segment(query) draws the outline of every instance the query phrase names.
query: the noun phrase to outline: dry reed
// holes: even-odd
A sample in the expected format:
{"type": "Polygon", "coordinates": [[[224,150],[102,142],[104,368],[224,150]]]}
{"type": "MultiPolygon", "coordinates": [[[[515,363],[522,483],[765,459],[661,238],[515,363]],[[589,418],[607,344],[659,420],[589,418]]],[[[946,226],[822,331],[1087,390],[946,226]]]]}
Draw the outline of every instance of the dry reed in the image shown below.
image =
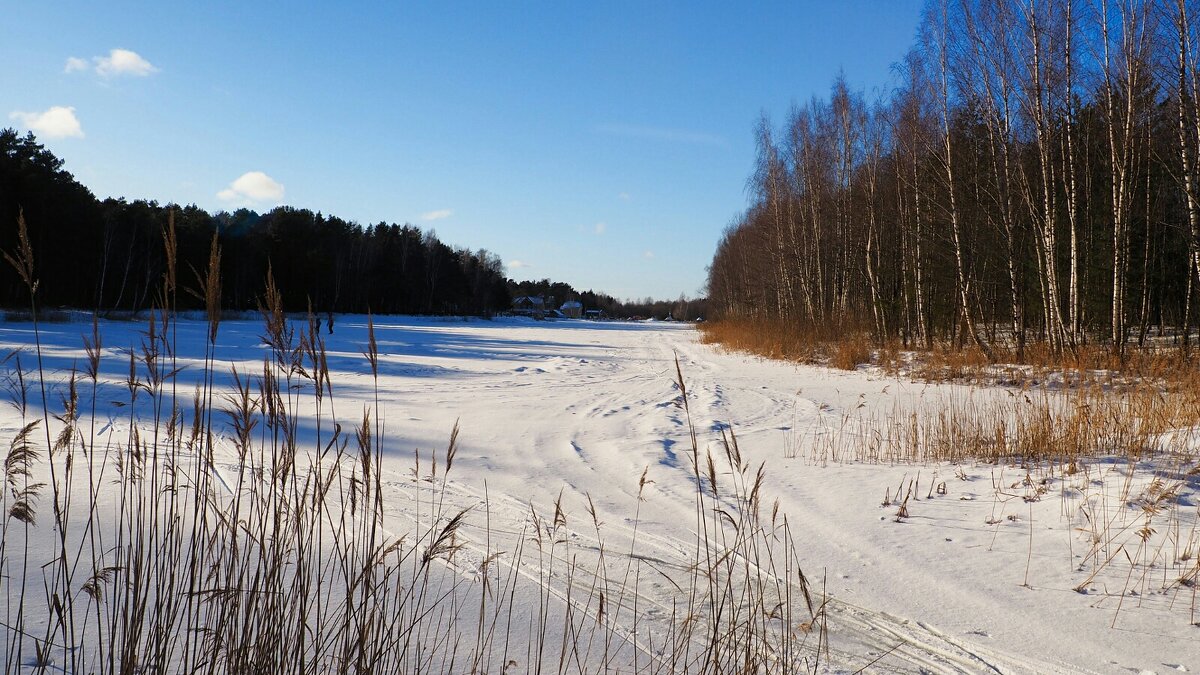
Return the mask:
{"type": "MultiPolygon", "coordinates": [[[[626,552],[608,549],[601,516],[589,499],[586,511],[599,555],[584,555],[571,544],[574,516],[560,499],[549,516],[532,504],[523,529],[510,539],[492,523],[492,499],[471,508],[455,506],[449,479],[459,449],[457,424],[444,451],[430,454],[423,475],[418,452],[411,488],[417,508],[400,518],[389,505],[386,459],[395,441],[385,431],[379,408],[379,349],[371,320],[363,361],[376,387],[355,428],[345,430],[334,413],[336,388],[315,319],[289,321],[271,275],[260,305],[265,353],[259,373],[231,372],[224,386],[215,347],[221,327],[220,249],[214,238],[207,269],[193,272],[207,323],[204,357],[193,391],[179,385],[175,266],[167,266],[157,309],[146,316],[141,344],[129,350],[120,419],[106,419],[101,325],[94,319],[82,372],[68,374],[65,397],[56,405],[45,394],[53,376],[41,366],[26,372],[17,353],[8,356],[8,387],[22,426],[6,443],[0,564],[8,599],[0,614],[4,669],[103,673],[530,672],[746,673],[816,671],[824,638],[824,600],[801,571],[787,519],[774,509],[762,516],[763,470],[745,466],[732,433],[722,438],[719,455],[706,454],[707,490],[697,480],[693,553],[670,563],[679,600],[655,621],[646,614],[642,586],[653,572],[640,552],[636,518],[626,552]]],[[[36,298],[32,251],[26,238],[10,260],[36,298]]],[[[701,451],[694,427],[688,427],[698,477],[701,451]]],[[[163,234],[169,257],[174,249],[173,216],[163,234]]],[[[645,471],[638,483],[638,504],[651,481],[645,471]]],[[[682,408],[688,408],[686,385],[677,370],[682,408]]]]}

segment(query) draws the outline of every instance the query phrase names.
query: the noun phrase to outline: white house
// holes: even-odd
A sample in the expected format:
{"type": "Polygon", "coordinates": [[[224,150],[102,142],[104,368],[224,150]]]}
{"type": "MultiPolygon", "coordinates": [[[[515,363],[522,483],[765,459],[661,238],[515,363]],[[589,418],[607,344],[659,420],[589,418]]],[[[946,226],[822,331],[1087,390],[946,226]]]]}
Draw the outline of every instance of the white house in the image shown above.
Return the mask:
{"type": "Polygon", "coordinates": [[[568,318],[581,318],[583,313],[583,305],[578,301],[571,300],[564,303],[563,304],[560,309],[563,315],[568,318]]]}

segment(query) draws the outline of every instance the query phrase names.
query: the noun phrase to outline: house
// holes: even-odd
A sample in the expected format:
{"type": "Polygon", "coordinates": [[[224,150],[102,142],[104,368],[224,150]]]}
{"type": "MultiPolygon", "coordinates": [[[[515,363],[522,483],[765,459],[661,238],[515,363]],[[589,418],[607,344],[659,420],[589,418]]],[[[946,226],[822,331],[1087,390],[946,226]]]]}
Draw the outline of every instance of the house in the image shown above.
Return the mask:
{"type": "Polygon", "coordinates": [[[546,301],[540,296],[522,296],[513,300],[512,314],[522,316],[529,316],[538,319],[545,317],[546,307],[546,301]]]}
{"type": "Polygon", "coordinates": [[[584,314],[585,318],[592,320],[602,320],[606,317],[603,311],[598,309],[593,309],[591,310],[587,310],[584,314]]]}
{"type": "Polygon", "coordinates": [[[565,317],[577,319],[582,317],[583,313],[583,305],[578,301],[572,300],[566,302],[561,306],[560,310],[565,317]]]}

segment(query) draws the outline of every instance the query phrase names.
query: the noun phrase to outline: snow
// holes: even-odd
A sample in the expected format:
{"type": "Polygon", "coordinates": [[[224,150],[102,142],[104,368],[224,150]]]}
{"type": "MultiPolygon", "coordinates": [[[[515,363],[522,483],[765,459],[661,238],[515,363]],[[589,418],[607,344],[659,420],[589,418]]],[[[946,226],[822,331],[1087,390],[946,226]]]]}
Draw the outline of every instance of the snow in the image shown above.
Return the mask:
{"type": "MultiPolygon", "coordinates": [[[[587,509],[591,499],[612,552],[636,538],[641,560],[682,561],[694,545],[695,493],[687,423],[689,409],[702,452],[718,450],[722,431],[732,428],[749,466],[765,465],[767,504],[780,500],[808,578],[827,591],[831,652],[823,667],[835,671],[1042,672],[1197,672],[1200,665],[1200,615],[1194,589],[1171,583],[1172,560],[1190,546],[1192,561],[1200,550],[1197,528],[1200,481],[1195,475],[1162,476],[1160,465],[1096,459],[1074,476],[1008,465],[884,464],[814,460],[813,440],[837,431],[844,420],[915,405],[935,408],[949,399],[1007,397],[1006,390],[918,383],[868,370],[848,372],[762,360],[700,344],[698,333],[687,324],[377,317],[375,331],[380,353],[378,407],[386,438],[384,470],[389,518],[403,522],[420,518],[421,476],[442,453],[456,421],[461,425],[458,453],[447,484],[447,500],[470,507],[487,497],[492,531],[518,533],[528,524],[530,507],[551,512],[559,498],[580,551],[595,537],[587,509]],[[1144,542],[1137,532],[1147,522],[1142,500],[1166,480],[1174,487],[1168,513],[1144,542]],[[915,483],[905,518],[897,518],[896,494],[915,483]],[[688,410],[681,407],[676,379],[676,358],[688,388],[688,410]],[[1102,516],[1107,525],[1094,547],[1089,524],[1102,516]],[[645,469],[649,480],[639,501],[639,479],[645,469]]],[[[375,404],[375,387],[363,352],[367,341],[366,317],[344,316],[326,338],[334,397],[332,416],[348,428],[361,420],[363,407],[375,404]]],[[[83,337],[90,323],[42,325],[42,350],[54,412],[68,371],[84,365],[83,337]]],[[[130,356],[144,338],[142,323],[102,321],[104,402],[120,400],[130,356]]],[[[241,320],[221,324],[215,354],[218,371],[262,372],[261,322],[241,320]]],[[[207,323],[188,319],[178,324],[179,390],[188,391],[199,382],[207,323]]],[[[34,365],[30,324],[0,324],[0,355],[21,348],[24,367],[34,365]]],[[[669,607],[674,590],[649,575],[637,588],[643,608],[669,607]]],[[[129,411],[105,402],[100,413],[115,434],[129,411]]],[[[4,448],[20,424],[15,408],[0,411],[4,448]]],[[[482,548],[465,547],[463,556],[482,556],[482,548]]]]}

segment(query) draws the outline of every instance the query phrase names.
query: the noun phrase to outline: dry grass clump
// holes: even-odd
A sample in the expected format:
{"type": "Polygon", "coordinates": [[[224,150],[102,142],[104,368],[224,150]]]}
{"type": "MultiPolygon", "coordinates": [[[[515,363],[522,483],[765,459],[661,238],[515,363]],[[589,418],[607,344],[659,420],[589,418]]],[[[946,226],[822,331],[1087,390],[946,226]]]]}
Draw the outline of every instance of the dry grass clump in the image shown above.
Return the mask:
{"type": "Polygon", "coordinates": [[[1195,455],[1200,437],[1200,377],[1182,385],[1166,387],[1144,382],[1114,388],[1096,384],[1055,389],[1027,387],[996,391],[984,389],[948,392],[934,400],[900,399],[885,407],[870,406],[864,399],[835,416],[822,416],[791,445],[793,456],[804,455],[812,461],[904,463],[983,461],[988,462],[1030,463],[1053,462],[1068,464],[1087,458],[1116,457],[1132,460],[1164,453],[1188,457],[1195,455]]]}
{"type": "MultiPolygon", "coordinates": [[[[949,381],[980,381],[987,378],[991,364],[985,354],[973,345],[958,347],[946,343],[935,342],[930,349],[913,352],[914,357],[906,364],[903,370],[897,369],[894,373],[904,372],[914,378],[932,382],[949,381]]],[[[1003,375],[1010,378],[1019,377],[1020,370],[1002,369],[1003,375]]]]}
{"type": "Polygon", "coordinates": [[[728,348],[752,353],[769,358],[793,361],[804,363],[816,363],[818,355],[815,342],[801,331],[788,329],[778,322],[722,321],[714,321],[696,325],[701,332],[701,340],[707,344],[720,344],[728,348]]]}
{"type": "Polygon", "coordinates": [[[873,355],[872,346],[867,335],[859,333],[846,338],[833,344],[832,352],[830,358],[830,363],[833,367],[845,370],[855,370],[859,365],[872,363],[873,355]]]}
{"type": "Polygon", "coordinates": [[[785,360],[808,364],[826,364],[846,370],[852,370],[863,364],[872,363],[874,346],[867,331],[853,327],[842,329],[813,326],[792,326],[779,321],[758,320],[754,321],[717,321],[698,324],[705,344],[720,344],[731,349],[752,353],[769,358],[785,360]]]}

